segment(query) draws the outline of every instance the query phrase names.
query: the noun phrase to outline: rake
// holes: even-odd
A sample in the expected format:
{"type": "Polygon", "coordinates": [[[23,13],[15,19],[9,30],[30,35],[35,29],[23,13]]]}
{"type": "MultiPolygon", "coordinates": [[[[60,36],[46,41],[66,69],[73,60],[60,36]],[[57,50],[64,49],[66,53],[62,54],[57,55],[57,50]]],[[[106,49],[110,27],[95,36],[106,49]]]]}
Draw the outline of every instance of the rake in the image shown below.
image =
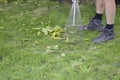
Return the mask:
{"type": "Polygon", "coordinates": [[[82,34],[81,36],[81,34],[82,30],[81,32],[80,26],[82,26],[82,22],[81,17],[79,5],[78,2],[79,4],[78,0],[72,0],[73,4],[72,2],[72,7],[68,18],[65,26],[66,28],[66,32],[67,38],[71,41],[69,42],[74,42],[75,43],[80,42],[82,34]]]}

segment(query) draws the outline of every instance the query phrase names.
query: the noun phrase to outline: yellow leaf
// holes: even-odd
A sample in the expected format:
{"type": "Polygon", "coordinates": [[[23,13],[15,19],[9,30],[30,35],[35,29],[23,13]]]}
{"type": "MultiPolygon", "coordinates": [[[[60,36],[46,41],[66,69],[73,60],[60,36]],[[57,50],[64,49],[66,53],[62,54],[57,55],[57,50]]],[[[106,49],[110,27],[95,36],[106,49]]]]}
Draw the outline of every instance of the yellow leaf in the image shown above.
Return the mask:
{"type": "Polygon", "coordinates": [[[39,22],[43,25],[45,23],[41,22],[39,22]]]}
{"type": "Polygon", "coordinates": [[[61,36],[60,32],[53,32],[52,35],[52,39],[62,39],[61,36]]]}
{"type": "Polygon", "coordinates": [[[60,32],[60,33],[64,31],[60,26],[56,25],[53,30],[55,31],[53,32],[60,32]]]}
{"type": "Polygon", "coordinates": [[[66,43],[70,43],[71,42],[67,36],[65,40],[66,43]]]}
{"type": "Polygon", "coordinates": [[[0,29],[3,29],[5,27],[0,27],[0,29]]]}
{"type": "Polygon", "coordinates": [[[41,32],[39,30],[37,33],[37,36],[40,36],[41,34],[41,32]]]}
{"type": "Polygon", "coordinates": [[[53,32],[53,28],[52,28],[49,26],[47,26],[48,32],[51,32],[49,33],[53,32]]]}
{"type": "Polygon", "coordinates": [[[40,28],[32,28],[32,30],[40,30],[40,28]]]}
{"type": "Polygon", "coordinates": [[[34,41],[36,42],[34,43],[38,45],[40,43],[38,41],[34,41]]]}
{"type": "Polygon", "coordinates": [[[65,53],[62,53],[61,56],[64,57],[66,56],[65,53]]]}
{"type": "Polygon", "coordinates": [[[44,35],[48,35],[48,33],[49,33],[47,28],[42,28],[42,32],[44,35]]]}

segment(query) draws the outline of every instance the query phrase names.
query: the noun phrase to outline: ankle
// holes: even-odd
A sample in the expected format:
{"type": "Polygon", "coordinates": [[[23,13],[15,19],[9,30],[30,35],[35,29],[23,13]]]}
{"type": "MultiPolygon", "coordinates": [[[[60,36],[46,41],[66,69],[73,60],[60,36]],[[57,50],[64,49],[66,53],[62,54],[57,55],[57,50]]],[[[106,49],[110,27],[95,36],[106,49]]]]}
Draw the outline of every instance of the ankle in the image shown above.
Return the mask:
{"type": "Polygon", "coordinates": [[[106,24],[106,27],[104,28],[109,29],[114,29],[114,24],[106,24]]]}
{"type": "Polygon", "coordinates": [[[96,13],[94,18],[93,19],[103,20],[102,19],[103,14],[96,13]]]}

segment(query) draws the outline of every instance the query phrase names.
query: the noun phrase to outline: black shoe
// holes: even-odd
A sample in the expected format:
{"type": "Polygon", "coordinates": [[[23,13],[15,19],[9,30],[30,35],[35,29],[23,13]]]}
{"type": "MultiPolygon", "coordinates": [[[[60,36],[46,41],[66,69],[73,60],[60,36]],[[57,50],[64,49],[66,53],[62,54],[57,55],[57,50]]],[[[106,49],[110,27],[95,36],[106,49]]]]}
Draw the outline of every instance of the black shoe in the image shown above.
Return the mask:
{"type": "Polygon", "coordinates": [[[96,19],[92,19],[88,25],[84,26],[81,27],[82,30],[88,30],[99,31],[99,32],[103,31],[103,29],[102,20],[96,19]]]}
{"type": "Polygon", "coordinates": [[[92,41],[95,43],[99,43],[107,41],[115,38],[114,29],[104,29],[104,30],[97,38],[92,41]]]}

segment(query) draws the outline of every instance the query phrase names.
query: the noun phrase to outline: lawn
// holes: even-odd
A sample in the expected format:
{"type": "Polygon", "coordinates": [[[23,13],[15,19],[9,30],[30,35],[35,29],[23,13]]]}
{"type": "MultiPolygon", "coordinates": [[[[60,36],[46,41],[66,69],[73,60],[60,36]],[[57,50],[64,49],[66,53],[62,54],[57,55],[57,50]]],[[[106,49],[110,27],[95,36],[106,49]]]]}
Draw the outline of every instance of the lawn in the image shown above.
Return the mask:
{"type": "MultiPolygon", "coordinates": [[[[120,80],[120,25],[120,7],[117,8],[116,18],[115,23],[115,28],[116,38],[113,40],[99,44],[95,44],[91,41],[99,34],[98,32],[90,31],[84,31],[82,36],[80,36],[82,39],[81,43],[75,44],[68,43],[60,39],[56,39],[52,38],[53,33],[46,33],[49,25],[52,30],[56,27],[58,27],[63,30],[70,11],[71,5],[66,3],[64,5],[60,5],[57,3],[53,3],[49,4],[50,8],[46,7],[49,5],[46,5],[44,0],[43,1],[39,1],[38,3],[29,2],[23,3],[11,3],[3,5],[0,5],[0,80],[120,80]]],[[[81,12],[83,25],[87,24],[95,12],[95,5],[91,4],[82,4],[80,8],[81,8],[81,12]]],[[[105,17],[104,15],[103,22],[105,26],[105,17]]]]}

